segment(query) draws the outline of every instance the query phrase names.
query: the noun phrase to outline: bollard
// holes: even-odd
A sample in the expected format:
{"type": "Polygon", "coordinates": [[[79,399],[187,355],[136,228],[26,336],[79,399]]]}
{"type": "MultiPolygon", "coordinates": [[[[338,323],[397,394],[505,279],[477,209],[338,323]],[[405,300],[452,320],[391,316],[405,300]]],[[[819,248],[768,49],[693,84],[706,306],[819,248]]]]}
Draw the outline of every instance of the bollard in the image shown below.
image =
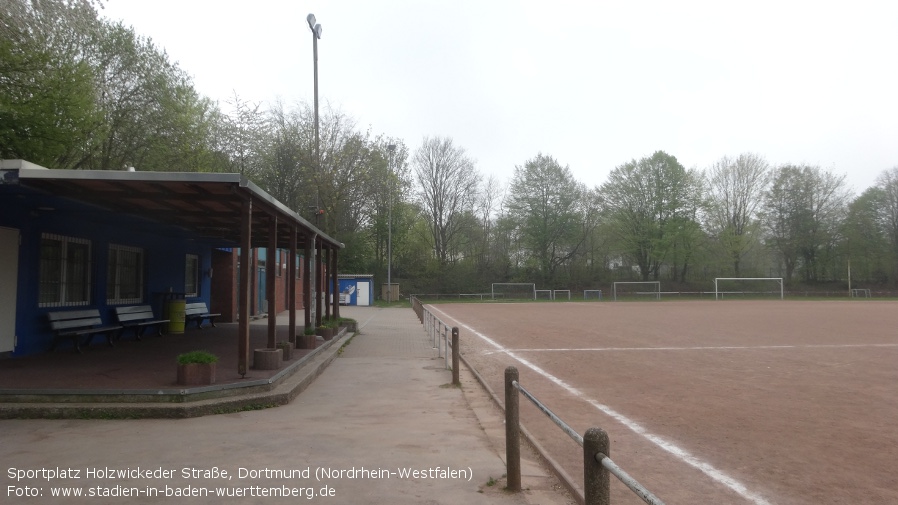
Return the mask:
{"type": "Polygon", "coordinates": [[[452,327],[452,369],[453,385],[457,386],[461,386],[460,382],[459,371],[459,331],[458,327],[452,327]]]}
{"type": "Polygon", "coordinates": [[[518,381],[519,377],[518,370],[512,366],[508,366],[505,371],[505,406],[506,428],[506,453],[507,475],[507,490],[513,492],[521,492],[520,435],[519,420],[519,395],[513,383],[518,381]]]}
{"type": "Polygon", "coordinates": [[[588,428],[583,438],[584,484],[584,500],[586,505],[610,505],[610,473],[601,463],[598,453],[610,458],[610,445],[607,433],[599,427],[588,428]]]}

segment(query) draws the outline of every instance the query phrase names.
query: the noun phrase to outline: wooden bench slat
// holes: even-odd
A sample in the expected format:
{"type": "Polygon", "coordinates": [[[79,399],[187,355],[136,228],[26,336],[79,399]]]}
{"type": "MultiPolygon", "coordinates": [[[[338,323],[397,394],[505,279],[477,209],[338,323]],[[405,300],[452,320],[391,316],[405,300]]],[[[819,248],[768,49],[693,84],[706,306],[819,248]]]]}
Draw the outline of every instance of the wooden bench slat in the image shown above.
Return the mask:
{"type": "Polygon", "coordinates": [[[67,338],[71,339],[76,352],[81,352],[78,340],[82,336],[87,337],[82,345],[88,346],[96,334],[105,334],[108,345],[112,346],[113,333],[124,329],[121,325],[104,325],[98,309],[63,311],[48,312],[46,316],[50,322],[50,327],[56,333],[50,350],[54,350],[60,339],[67,338]]]}

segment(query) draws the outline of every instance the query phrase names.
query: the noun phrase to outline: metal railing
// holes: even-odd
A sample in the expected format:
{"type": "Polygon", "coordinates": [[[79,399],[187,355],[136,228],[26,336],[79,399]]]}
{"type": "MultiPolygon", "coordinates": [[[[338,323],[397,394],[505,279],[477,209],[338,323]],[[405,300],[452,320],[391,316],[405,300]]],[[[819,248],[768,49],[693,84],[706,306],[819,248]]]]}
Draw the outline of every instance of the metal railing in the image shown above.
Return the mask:
{"type": "Polygon", "coordinates": [[[432,341],[433,348],[438,350],[438,357],[443,358],[445,367],[452,371],[454,385],[460,385],[459,372],[459,331],[457,327],[451,327],[424,307],[420,300],[413,296],[411,300],[413,309],[424,327],[425,331],[432,341]]]}
{"type": "Polygon", "coordinates": [[[589,428],[582,437],[522,386],[518,381],[518,370],[510,365],[505,371],[506,454],[507,468],[507,485],[509,491],[521,492],[520,433],[518,392],[527,398],[571,438],[583,448],[584,474],[584,501],[586,505],[610,505],[610,474],[615,476],[646,503],[650,505],[665,505],[662,501],[623,470],[610,459],[610,443],[607,433],[599,427],[589,428]]]}

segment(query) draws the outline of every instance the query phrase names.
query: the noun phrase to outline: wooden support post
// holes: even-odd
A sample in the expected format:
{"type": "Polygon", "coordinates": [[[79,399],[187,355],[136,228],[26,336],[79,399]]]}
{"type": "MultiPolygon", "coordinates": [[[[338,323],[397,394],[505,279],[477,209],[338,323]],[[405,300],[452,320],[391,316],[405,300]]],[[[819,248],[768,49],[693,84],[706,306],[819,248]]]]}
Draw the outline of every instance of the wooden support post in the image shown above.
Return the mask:
{"type": "Polygon", "coordinates": [[[276,216],[272,215],[269,219],[268,237],[266,267],[266,292],[268,321],[267,344],[267,349],[272,349],[276,348],[277,342],[277,296],[276,281],[278,264],[277,257],[277,231],[278,225],[276,216]]]}
{"type": "Polygon", "coordinates": [[[519,418],[519,393],[512,383],[519,380],[518,370],[512,366],[508,366],[505,371],[505,406],[506,428],[506,454],[507,476],[507,490],[513,492],[521,492],[520,435],[519,418]]]}
{"type": "Polygon", "coordinates": [[[238,288],[238,374],[245,376],[248,370],[249,354],[249,322],[250,290],[252,263],[252,243],[251,239],[252,227],[252,200],[244,200],[241,216],[240,261],[238,288]]]}

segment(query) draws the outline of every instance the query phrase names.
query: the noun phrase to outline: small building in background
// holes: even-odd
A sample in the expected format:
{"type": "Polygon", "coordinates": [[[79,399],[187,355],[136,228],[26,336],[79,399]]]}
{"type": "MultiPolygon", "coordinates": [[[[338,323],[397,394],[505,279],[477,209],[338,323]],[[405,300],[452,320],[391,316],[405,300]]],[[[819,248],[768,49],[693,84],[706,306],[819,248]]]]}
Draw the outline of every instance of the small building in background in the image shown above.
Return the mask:
{"type": "Polygon", "coordinates": [[[374,284],[372,274],[338,274],[340,305],[367,306],[372,305],[374,284]]]}

